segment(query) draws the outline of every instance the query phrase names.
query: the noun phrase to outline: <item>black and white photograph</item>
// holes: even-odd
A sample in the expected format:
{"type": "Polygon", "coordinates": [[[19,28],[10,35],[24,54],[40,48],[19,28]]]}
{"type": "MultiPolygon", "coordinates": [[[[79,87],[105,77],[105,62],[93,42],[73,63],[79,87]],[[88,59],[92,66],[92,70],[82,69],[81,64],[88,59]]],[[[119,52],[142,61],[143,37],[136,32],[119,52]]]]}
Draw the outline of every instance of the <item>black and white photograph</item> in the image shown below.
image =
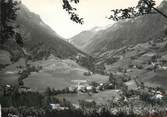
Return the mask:
{"type": "Polygon", "coordinates": [[[0,117],[167,117],[167,0],[0,0],[0,117]]]}

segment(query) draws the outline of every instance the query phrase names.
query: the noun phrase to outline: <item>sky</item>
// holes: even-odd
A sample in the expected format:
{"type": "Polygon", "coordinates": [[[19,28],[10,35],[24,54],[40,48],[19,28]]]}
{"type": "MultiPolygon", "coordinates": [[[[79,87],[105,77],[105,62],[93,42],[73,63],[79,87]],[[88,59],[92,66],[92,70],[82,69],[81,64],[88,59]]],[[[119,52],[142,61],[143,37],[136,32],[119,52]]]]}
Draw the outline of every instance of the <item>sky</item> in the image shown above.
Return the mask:
{"type": "MultiPolygon", "coordinates": [[[[40,15],[41,19],[48,25],[58,34],[62,37],[65,38],[70,38],[82,31],[87,30],[88,30],[97,26],[105,26],[110,25],[114,23],[113,21],[106,18],[107,17],[109,16],[110,12],[111,9],[122,8],[124,8],[132,6],[136,6],[138,0],[80,0],[80,3],[74,6],[77,8],[77,12],[79,15],[79,16],[84,18],[84,24],[82,25],[74,23],[76,22],[71,21],[69,16],[62,8],[62,0],[22,0],[22,3],[27,6],[29,10],[35,13],[40,15]]],[[[156,0],[158,6],[162,0],[156,0]]]]}

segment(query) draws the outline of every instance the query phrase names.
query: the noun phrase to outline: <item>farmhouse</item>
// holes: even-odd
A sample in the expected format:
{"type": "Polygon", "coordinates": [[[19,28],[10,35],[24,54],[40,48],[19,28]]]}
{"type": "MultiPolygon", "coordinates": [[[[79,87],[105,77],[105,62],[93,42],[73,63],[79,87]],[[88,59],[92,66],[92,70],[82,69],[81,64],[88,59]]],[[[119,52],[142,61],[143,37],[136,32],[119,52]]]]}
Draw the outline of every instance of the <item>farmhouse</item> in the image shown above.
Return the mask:
{"type": "Polygon", "coordinates": [[[48,105],[50,106],[52,110],[68,110],[70,108],[66,107],[63,107],[59,104],[55,104],[52,103],[48,105]]]}

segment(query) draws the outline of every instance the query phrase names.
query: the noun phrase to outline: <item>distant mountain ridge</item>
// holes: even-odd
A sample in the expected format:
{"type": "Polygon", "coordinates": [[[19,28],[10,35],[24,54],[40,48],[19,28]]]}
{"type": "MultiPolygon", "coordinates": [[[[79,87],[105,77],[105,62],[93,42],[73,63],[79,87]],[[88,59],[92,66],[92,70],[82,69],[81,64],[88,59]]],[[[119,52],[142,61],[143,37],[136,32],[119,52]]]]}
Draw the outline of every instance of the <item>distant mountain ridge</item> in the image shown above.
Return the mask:
{"type": "Polygon", "coordinates": [[[80,33],[73,37],[69,39],[69,42],[75,46],[76,47],[84,51],[87,46],[88,45],[93,41],[95,36],[100,32],[102,32],[102,31],[107,29],[110,25],[109,26],[99,27],[95,27],[87,31],[80,32],[80,33]]]}
{"type": "MultiPolygon", "coordinates": [[[[143,16],[138,17],[134,19],[132,19],[120,21],[116,23],[108,28],[107,29],[98,31],[97,33],[93,35],[93,36],[88,33],[91,33],[92,35],[92,30],[86,32],[88,36],[80,36],[84,34],[84,32],[74,37],[76,41],[72,41],[72,44],[76,46],[80,46],[80,43],[77,42],[83,42],[80,40],[86,40],[85,45],[82,45],[83,48],[79,48],[86,52],[90,54],[93,54],[101,52],[101,53],[107,51],[114,49],[117,49],[121,47],[126,45],[127,46],[133,44],[143,43],[150,40],[154,39],[155,36],[157,38],[158,35],[162,35],[167,29],[167,21],[164,17],[157,13],[155,14],[151,14],[143,16]]],[[[167,1],[165,0],[164,0],[158,8],[159,9],[163,12],[167,14],[167,1]]]]}

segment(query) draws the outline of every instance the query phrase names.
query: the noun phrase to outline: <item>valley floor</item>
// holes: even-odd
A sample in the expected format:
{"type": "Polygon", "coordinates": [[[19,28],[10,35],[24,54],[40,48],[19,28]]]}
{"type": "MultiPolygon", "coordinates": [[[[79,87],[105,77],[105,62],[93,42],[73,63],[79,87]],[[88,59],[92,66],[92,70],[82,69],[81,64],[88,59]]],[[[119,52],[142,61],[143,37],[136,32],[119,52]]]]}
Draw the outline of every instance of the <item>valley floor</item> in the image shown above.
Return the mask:
{"type": "MultiPolygon", "coordinates": [[[[75,61],[68,59],[64,59],[64,60],[57,58],[52,55],[46,60],[34,61],[36,62],[29,61],[29,67],[25,66],[25,60],[21,59],[17,62],[12,64],[7,62],[4,64],[11,64],[2,68],[0,72],[0,82],[5,93],[1,93],[1,101],[10,99],[11,103],[2,102],[4,106],[13,106],[17,103],[21,106],[25,106],[23,102],[19,104],[19,102],[13,102],[11,101],[18,100],[7,95],[9,94],[15,89],[15,85],[19,87],[18,92],[19,98],[18,99],[25,99],[33,102],[36,98],[39,99],[39,105],[50,106],[51,110],[63,110],[67,107],[63,104],[65,103],[72,104],[74,109],[82,109],[88,113],[89,108],[91,110],[102,109],[103,106],[108,109],[109,112],[114,113],[125,112],[129,112],[133,110],[133,113],[138,114],[159,112],[161,111],[165,112],[167,105],[166,101],[167,97],[166,91],[167,89],[166,83],[167,69],[167,63],[166,59],[167,53],[163,49],[162,42],[156,43],[156,48],[152,49],[153,46],[148,43],[141,44],[130,47],[125,47],[121,49],[107,52],[100,55],[97,62],[97,66],[100,65],[105,67],[104,71],[104,75],[96,74],[79,65],[75,61]],[[37,95],[39,96],[34,96],[34,100],[30,100],[25,97],[23,98],[22,95],[37,95]],[[43,102],[46,98],[50,102],[46,104],[43,102]],[[116,61],[112,61],[114,57],[118,59],[116,61]],[[62,100],[66,100],[65,102],[61,102],[62,100]]],[[[3,51],[4,56],[6,55],[3,51]]]]}

